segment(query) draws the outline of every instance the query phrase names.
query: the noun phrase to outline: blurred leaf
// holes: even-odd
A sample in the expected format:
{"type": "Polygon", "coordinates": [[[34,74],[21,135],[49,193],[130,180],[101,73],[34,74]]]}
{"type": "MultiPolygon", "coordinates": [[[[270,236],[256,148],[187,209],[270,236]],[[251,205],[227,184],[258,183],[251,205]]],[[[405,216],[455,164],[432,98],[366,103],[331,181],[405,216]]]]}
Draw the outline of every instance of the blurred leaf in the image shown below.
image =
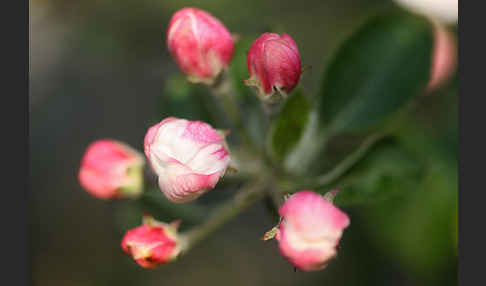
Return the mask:
{"type": "Polygon", "coordinates": [[[169,77],[166,82],[163,94],[160,98],[158,106],[158,119],[173,116],[191,120],[198,120],[207,122],[213,124],[219,121],[219,118],[215,112],[211,112],[215,105],[214,100],[208,91],[206,87],[198,84],[189,83],[184,75],[178,73],[169,77]]]}
{"type": "Polygon", "coordinates": [[[162,221],[169,222],[177,219],[181,219],[183,224],[182,227],[193,225],[200,223],[205,219],[208,212],[206,208],[194,202],[182,204],[176,204],[169,201],[166,198],[159,189],[153,189],[145,192],[141,198],[137,202],[140,209],[157,219],[162,221]]]}
{"type": "Polygon", "coordinates": [[[245,115],[244,123],[252,139],[259,145],[263,145],[265,140],[265,125],[261,123],[265,121],[265,117],[261,109],[261,103],[250,87],[246,86],[242,81],[249,78],[247,63],[247,53],[252,43],[257,37],[257,35],[241,35],[239,39],[235,43],[234,55],[228,70],[231,81],[237,96],[237,99],[240,105],[241,113],[245,115]]]}
{"type": "MultiPolygon", "coordinates": [[[[416,188],[411,189],[409,194],[405,198],[388,202],[386,204],[378,205],[363,212],[368,222],[366,226],[378,245],[420,276],[433,280],[448,280],[437,276],[438,273],[443,273],[445,268],[456,260],[456,245],[454,229],[454,224],[457,218],[457,169],[440,160],[428,165],[426,176],[416,188]]],[[[455,276],[451,272],[448,276],[455,276]]]]}
{"type": "MultiPolygon", "coordinates": [[[[456,127],[444,124],[444,120],[433,127],[426,127],[423,121],[414,122],[415,115],[410,115],[407,121],[407,128],[403,129],[397,138],[404,152],[402,158],[395,156],[390,158],[392,164],[400,164],[408,158],[412,163],[416,157],[420,162],[418,171],[419,177],[414,176],[411,168],[410,176],[404,176],[399,180],[394,180],[389,185],[389,189],[398,194],[384,201],[377,200],[374,204],[366,204],[357,209],[362,216],[367,235],[377,248],[383,250],[383,254],[399,262],[410,271],[411,279],[419,278],[428,282],[423,285],[452,285],[457,277],[457,229],[457,203],[458,197],[457,150],[450,146],[455,146],[457,138],[456,127]],[[450,142],[446,141],[447,136],[454,137],[450,142]],[[433,128],[437,133],[430,132],[433,128]]],[[[336,198],[342,200],[342,205],[347,205],[345,188],[336,198]]],[[[387,169],[392,169],[391,164],[387,169]]]]}
{"type": "Polygon", "coordinates": [[[277,161],[281,161],[285,156],[298,142],[304,132],[307,121],[308,123],[311,108],[310,103],[300,90],[297,90],[291,94],[285,103],[277,117],[272,124],[269,135],[271,153],[277,161]]]}
{"type": "Polygon", "coordinates": [[[234,54],[229,68],[229,72],[237,93],[239,97],[253,96],[252,92],[249,87],[244,84],[242,80],[248,79],[249,77],[247,66],[247,53],[253,41],[253,38],[246,36],[241,36],[235,43],[234,54]]]}
{"type": "Polygon", "coordinates": [[[244,122],[248,130],[251,137],[257,145],[262,146],[264,145],[266,136],[265,124],[262,124],[262,122],[265,122],[266,118],[259,105],[260,104],[259,99],[255,96],[251,96],[253,97],[248,97],[248,101],[252,101],[254,102],[248,105],[245,112],[246,117],[244,122]]]}
{"type": "Polygon", "coordinates": [[[315,175],[326,173],[332,170],[335,166],[341,162],[350,155],[353,151],[358,149],[366,138],[370,136],[369,134],[340,134],[330,138],[327,142],[324,148],[318,153],[314,155],[314,159],[309,169],[308,175],[315,175]]]}
{"type": "Polygon", "coordinates": [[[394,197],[406,195],[410,189],[414,189],[420,181],[422,174],[422,167],[421,162],[417,160],[408,152],[395,141],[391,140],[377,144],[360,163],[351,169],[335,186],[341,191],[337,194],[334,202],[339,206],[349,205],[377,203],[394,197]]]}
{"type": "Polygon", "coordinates": [[[396,14],[376,17],[369,22],[342,44],[329,66],[325,75],[318,104],[319,114],[321,125],[335,132],[350,132],[361,131],[378,123],[397,110],[422,91],[428,82],[433,42],[433,35],[430,23],[424,18],[408,14],[396,14]]]}

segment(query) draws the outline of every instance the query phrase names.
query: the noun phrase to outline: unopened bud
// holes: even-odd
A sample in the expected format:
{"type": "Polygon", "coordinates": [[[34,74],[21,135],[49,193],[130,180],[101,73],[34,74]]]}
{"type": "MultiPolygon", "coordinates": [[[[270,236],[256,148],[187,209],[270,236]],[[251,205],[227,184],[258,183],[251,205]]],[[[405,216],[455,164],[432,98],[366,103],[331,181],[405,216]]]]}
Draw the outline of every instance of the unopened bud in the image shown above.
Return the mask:
{"type": "Polygon", "coordinates": [[[131,256],[139,265],[145,268],[153,268],[161,264],[164,264],[169,262],[176,258],[180,251],[179,240],[177,232],[177,229],[179,222],[168,224],[156,221],[156,220],[150,217],[144,217],[144,224],[127,231],[122,239],[121,246],[124,252],[131,256]]]}
{"type": "Polygon", "coordinates": [[[278,231],[272,231],[279,243],[279,247],[281,254],[285,257],[297,268],[303,271],[316,271],[325,268],[330,261],[337,255],[337,246],[342,235],[343,230],[349,226],[350,222],[347,215],[322,196],[310,191],[300,191],[288,198],[279,210],[281,218],[278,231]]]}
{"type": "Polygon", "coordinates": [[[80,183],[89,193],[98,198],[105,199],[132,197],[138,196],[143,191],[143,169],[145,162],[142,154],[125,144],[114,140],[104,139],[93,142],[87,149],[82,159],[81,165],[78,176],[80,183]]]}
{"type": "Polygon", "coordinates": [[[207,12],[196,8],[183,8],[175,13],[172,17],[170,21],[167,33],[167,45],[170,52],[183,72],[188,75],[188,79],[193,82],[199,82],[212,84],[222,70],[226,68],[229,64],[233,55],[234,47],[234,42],[231,35],[224,25],[217,19],[207,12]]]}
{"type": "Polygon", "coordinates": [[[192,201],[214,187],[220,178],[224,175],[230,161],[230,157],[222,136],[208,124],[200,121],[191,121],[169,117],[149,129],[145,137],[145,153],[150,162],[151,167],[159,177],[159,186],[169,201],[180,203],[192,201]]]}
{"type": "Polygon", "coordinates": [[[302,70],[299,52],[295,41],[287,34],[279,35],[275,33],[264,33],[254,41],[249,50],[247,57],[247,64],[250,78],[244,82],[250,86],[255,86],[258,90],[259,97],[263,100],[271,103],[279,100],[281,96],[290,93],[298,84],[302,70]]]}

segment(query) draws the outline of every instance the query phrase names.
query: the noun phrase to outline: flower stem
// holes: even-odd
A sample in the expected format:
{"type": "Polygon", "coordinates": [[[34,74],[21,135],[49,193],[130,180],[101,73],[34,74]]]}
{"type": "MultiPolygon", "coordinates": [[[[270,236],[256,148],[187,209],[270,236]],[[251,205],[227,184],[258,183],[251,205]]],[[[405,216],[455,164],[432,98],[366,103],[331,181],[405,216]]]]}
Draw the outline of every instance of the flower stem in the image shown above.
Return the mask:
{"type": "Polygon", "coordinates": [[[238,136],[244,145],[248,148],[253,151],[257,151],[258,150],[247,131],[243,122],[243,118],[235,96],[236,96],[236,92],[232,83],[230,79],[227,74],[222,74],[220,79],[214,84],[209,87],[214,96],[219,99],[223,107],[224,111],[237,129],[238,136]]]}
{"type": "Polygon", "coordinates": [[[372,147],[386,135],[379,133],[378,134],[374,134],[365,139],[358,149],[353,152],[329,172],[325,174],[318,177],[315,182],[320,186],[326,186],[332,183],[339,178],[350,169],[365,156],[372,147]]]}
{"type": "Polygon", "coordinates": [[[353,152],[330,171],[314,179],[299,183],[296,184],[288,180],[281,180],[279,184],[282,193],[293,193],[303,188],[320,188],[325,187],[330,185],[340,178],[365,156],[368,152],[375,144],[388,135],[384,133],[378,133],[372,135],[365,139],[361,145],[353,152]]]}
{"type": "Polygon", "coordinates": [[[254,203],[265,196],[265,192],[263,191],[267,185],[265,179],[261,178],[256,181],[256,182],[245,185],[233,198],[216,209],[204,223],[181,235],[183,243],[182,244],[182,253],[184,253],[218,229],[254,203]]]}
{"type": "Polygon", "coordinates": [[[143,210],[148,212],[155,217],[170,215],[173,217],[181,219],[186,223],[192,225],[196,224],[201,223],[205,213],[207,212],[207,209],[204,207],[195,203],[179,204],[175,204],[167,200],[158,188],[154,186],[155,187],[148,188],[138,200],[139,207],[143,210]]]}

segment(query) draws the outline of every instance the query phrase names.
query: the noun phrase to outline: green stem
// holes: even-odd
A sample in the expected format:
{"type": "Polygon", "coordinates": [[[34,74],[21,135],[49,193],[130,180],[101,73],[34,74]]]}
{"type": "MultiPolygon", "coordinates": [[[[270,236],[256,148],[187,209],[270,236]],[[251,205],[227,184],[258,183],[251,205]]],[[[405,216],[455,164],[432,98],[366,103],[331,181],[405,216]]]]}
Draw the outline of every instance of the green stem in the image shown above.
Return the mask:
{"type": "Polygon", "coordinates": [[[185,233],[181,233],[182,241],[182,252],[184,253],[218,229],[260,199],[264,197],[265,193],[263,190],[266,188],[266,180],[262,178],[257,181],[244,186],[234,197],[212,212],[211,216],[202,224],[185,233]]]}
{"type": "Polygon", "coordinates": [[[274,187],[269,187],[267,190],[267,194],[271,200],[273,206],[277,211],[282,206],[285,200],[283,194],[280,192],[274,187]]]}
{"type": "Polygon", "coordinates": [[[236,94],[234,87],[228,75],[224,74],[221,77],[215,84],[210,86],[211,91],[215,97],[219,99],[223,107],[225,112],[236,128],[239,136],[243,143],[245,145],[253,150],[256,150],[256,148],[252,141],[250,136],[247,131],[243,122],[242,115],[239,108],[238,103],[235,96],[236,94]]]}
{"type": "Polygon", "coordinates": [[[320,186],[326,186],[332,183],[338,179],[364,157],[373,146],[380,140],[385,137],[385,134],[379,133],[380,134],[375,134],[365,139],[358,149],[352,153],[342,161],[333,169],[329,172],[325,174],[318,177],[315,181],[316,184],[320,186]]]}
{"type": "Polygon", "coordinates": [[[179,218],[186,223],[192,224],[196,224],[201,223],[202,219],[207,212],[206,208],[195,203],[179,204],[175,204],[169,201],[160,193],[161,191],[157,188],[153,187],[146,190],[140,198],[139,203],[142,210],[149,212],[155,217],[162,215],[169,215],[175,218],[179,218]]]}
{"type": "Polygon", "coordinates": [[[279,187],[282,193],[293,193],[301,189],[307,189],[320,188],[325,187],[330,185],[340,178],[365,156],[374,145],[379,141],[388,135],[384,133],[378,133],[373,135],[372,135],[365,139],[358,149],[357,149],[327,173],[317,177],[316,179],[309,180],[299,183],[295,183],[289,180],[283,179],[279,181],[279,187]]]}

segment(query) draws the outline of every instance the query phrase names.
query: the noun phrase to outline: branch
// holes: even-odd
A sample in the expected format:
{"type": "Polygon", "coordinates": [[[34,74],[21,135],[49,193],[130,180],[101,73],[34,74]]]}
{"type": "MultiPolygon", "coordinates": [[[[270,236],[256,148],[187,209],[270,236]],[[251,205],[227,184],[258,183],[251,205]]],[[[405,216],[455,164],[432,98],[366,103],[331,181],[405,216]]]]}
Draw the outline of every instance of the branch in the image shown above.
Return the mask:
{"type": "Polygon", "coordinates": [[[386,136],[385,134],[379,133],[371,136],[365,139],[358,149],[352,153],[342,161],[333,169],[329,172],[325,174],[318,177],[315,181],[317,185],[321,186],[326,186],[332,183],[339,178],[350,169],[365,156],[368,152],[375,144],[386,136]]]}
{"type": "Polygon", "coordinates": [[[153,187],[147,189],[140,198],[138,202],[141,209],[150,213],[155,213],[154,217],[161,216],[161,214],[167,215],[167,214],[175,218],[181,219],[186,223],[188,223],[192,225],[196,224],[201,223],[202,219],[207,211],[206,207],[199,205],[196,203],[179,204],[175,204],[167,200],[163,194],[162,196],[160,189],[157,187],[153,187]]]}
{"type": "Polygon", "coordinates": [[[254,182],[246,185],[231,199],[212,212],[209,218],[202,224],[185,233],[181,234],[182,240],[182,255],[198,243],[207,237],[212,233],[221,227],[261,198],[265,195],[264,188],[265,190],[267,180],[263,177],[254,182]]]}
{"type": "Polygon", "coordinates": [[[337,165],[333,169],[327,173],[317,177],[317,178],[301,183],[296,184],[292,181],[287,178],[282,178],[279,182],[279,187],[283,193],[293,193],[300,189],[304,189],[321,188],[329,185],[333,183],[348,171],[365,156],[372,147],[379,141],[388,135],[384,133],[378,133],[372,135],[364,140],[362,144],[352,153],[337,165]]]}
{"type": "Polygon", "coordinates": [[[243,117],[240,111],[236,97],[236,92],[230,78],[227,73],[223,73],[220,77],[214,84],[209,87],[214,97],[218,99],[223,107],[226,114],[232,122],[236,128],[239,136],[242,141],[246,146],[252,150],[256,151],[257,149],[253,143],[250,136],[247,131],[243,122],[243,117]]]}

